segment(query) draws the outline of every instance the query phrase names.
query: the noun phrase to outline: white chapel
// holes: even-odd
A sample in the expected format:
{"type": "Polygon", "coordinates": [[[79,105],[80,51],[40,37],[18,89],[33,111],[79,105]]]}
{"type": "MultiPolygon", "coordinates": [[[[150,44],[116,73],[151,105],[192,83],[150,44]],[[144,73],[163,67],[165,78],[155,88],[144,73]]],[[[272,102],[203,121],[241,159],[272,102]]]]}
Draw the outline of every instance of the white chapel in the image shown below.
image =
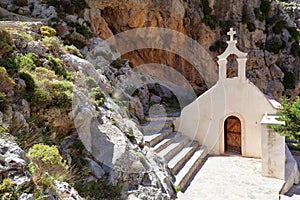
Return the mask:
{"type": "Polygon", "coordinates": [[[177,122],[178,131],[205,146],[214,154],[238,154],[244,157],[262,158],[262,175],[265,176],[281,179],[286,181],[286,189],[298,182],[299,175],[296,163],[285,143],[285,138],[267,127],[268,124],[275,124],[282,123],[276,120],[276,108],[281,105],[271,98],[266,96],[252,83],[246,77],[246,69],[247,53],[242,52],[236,47],[237,41],[233,39],[236,32],[231,28],[227,34],[230,36],[226,50],[218,56],[219,74],[219,80],[215,85],[182,110],[180,119],[177,122]],[[228,77],[228,56],[235,55],[238,72],[235,77],[228,77]]]}

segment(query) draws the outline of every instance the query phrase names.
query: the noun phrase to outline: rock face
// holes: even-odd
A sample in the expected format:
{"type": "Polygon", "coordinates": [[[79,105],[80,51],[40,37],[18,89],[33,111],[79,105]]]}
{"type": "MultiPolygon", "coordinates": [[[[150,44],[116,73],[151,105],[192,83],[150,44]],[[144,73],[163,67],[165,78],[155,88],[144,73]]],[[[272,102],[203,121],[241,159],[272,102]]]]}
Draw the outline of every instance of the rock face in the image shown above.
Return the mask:
{"type": "MultiPolygon", "coordinates": [[[[291,55],[290,49],[293,42],[291,38],[291,34],[286,28],[295,26],[293,21],[274,0],[268,8],[269,12],[265,14],[260,11],[261,7],[261,1],[257,0],[251,1],[240,0],[228,1],[209,1],[209,5],[212,10],[210,14],[205,9],[201,7],[201,3],[206,1],[194,0],[184,1],[176,0],[161,1],[153,0],[145,2],[143,1],[120,1],[116,0],[110,1],[102,1],[98,0],[94,1],[86,0],[90,8],[85,10],[85,19],[91,22],[94,31],[101,37],[105,39],[122,32],[136,28],[149,27],[156,27],[172,29],[187,35],[200,44],[208,53],[213,61],[219,52],[213,52],[209,50],[216,40],[228,40],[226,33],[230,25],[237,31],[236,39],[238,40],[239,48],[243,51],[248,52],[247,75],[249,79],[255,83],[263,92],[276,98],[277,99],[285,94],[281,78],[270,76],[270,70],[273,70],[272,65],[277,64],[281,71],[287,69],[292,72],[296,72],[296,67],[299,63],[298,59],[292,61],[287,64],[282,64],[282,60],[288,59],[291,55]],[[282,49],[279,53],[275,53],[262,49],[259,44],[263,44],[276,35],[286,43],[286,47],[282,49]],[[216,26],[216,30],[212,30],[209,25],[213,21],[204,21],[207,16],[216,16],[219,21],[216,26]],[[272,33],[275,23],[283,19],[286,25],[280,32],[272,33]],[[274,22],[269,22],[272,17],[274,22]]],[[[209,87],[193,65],[189,63],[179,55],[165,51],[161,49],[138,49],[121,56],[128,59],[137,66],[147,63],[160,63],[174,68],[186,77],[198,95],[204,91],[209,87]]],[[[297,90],[291,93],[298,94],[297,90]]],[[[296,77],[296,81],[300,78],[296,77]]]]}
{"type": "MultiPolygon", "coordinates": [[[[1,162],[0,167],[0,172],[3,179],[8,178],[12,180],[16,186],[20,186],[20,188],[25,185],[28,185],[32,184],[30,174],[27,170],[27,166],[30,160],[25,156],[25,152],[15,143],[8,141],[9,140],[0,139],[0,158],[1,162]]],[[[58,181],[54,181],[57,194],[52,194],[49,199],[56,199],[61,200],[65,199],[74,200],[80,200],[82,199],[74,189],[67,183],[58,181]]],[[[24,200],[34,200],[33,194],[22,193],[19,199],[24,200]]]]}
{"type": "Polygon", "coordinates": [[[0,167],[0,171],[3,177],[12,179],[17,185],[21,185],[25,183],[30,181],[30,177],[26,171],[27,163],[27,159],[25,156],[25,152],[19,147],[14,143],[10,142],[6,140],[0,139],[0,156],[1,162],[0,167]]]}

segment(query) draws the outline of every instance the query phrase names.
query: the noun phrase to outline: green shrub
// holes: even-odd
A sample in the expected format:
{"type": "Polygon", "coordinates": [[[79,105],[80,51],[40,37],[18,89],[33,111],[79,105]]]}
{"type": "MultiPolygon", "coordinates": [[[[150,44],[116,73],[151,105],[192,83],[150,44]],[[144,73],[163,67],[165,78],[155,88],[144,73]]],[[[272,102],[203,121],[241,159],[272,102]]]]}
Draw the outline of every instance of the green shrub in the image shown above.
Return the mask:
{"type": "Polygon", "coordinates": [[[273,37],[267,41],[265,45],[265,49],[270,52],[272,52],[276,54],[279,53],[279,52],[282,48],[283,47],[283,43],[281,39],[275,36],[273,37]]]}
{"type": "Polygon", "coordinates": [[[18,58],[18,62],[21,69],[30,70],[35,70],[35,69],[37,66],[39,61],[39,57],[34,53],[30,53],[32,52],[22,55],[18,58]]]}
{"type": "Polygon", "coordinates": [[[2,30],[1,32],[0,30],[0,57],[7,55],[9,53],[13,50],[13,40],[9,33],[6,31],[2,30]]]}
{"type": "Polygon", "coordinates": [[[11,78],[10,77],[6,71],[7,70],[3,67],[0,67],[0,92],[7,92],[12,89],[15,85],[15,83],[13,79],[11,78]]]}
{"type": "Polygon", "coordinates": [[[95,87],[97,88],[92,88],[90,93],[88,95],[90,99],[94,102],[97,107],[103,105],[103,104],[105,100],[105,93],[102,91],[101,91],[100,87],[95,87]]]}
{"type": "Polygon", "coordinates": [[[51,146],[40,143],[41,144],[36,144],[31,147],[26,155],[31,161],[28,165],[28,170],[32,176],[32,180],[33,180],[36,188],[34,192],[36,197],[42,195],[44,196],[46,190],[54,191],[54,180],[62,181],[66,180],[67,169],[68,169],[56,146],[51,146]]]}
{"type": "Polygon", "coordinates": [[[58,148],[55,146],[51,146],[43,144],[35,144],[34,146],[30,148],[27,154],[27,157],[31,159],[34,163],[39,164],[41,164],[37,166],[42,167],[42,165],[46,173],[46,171],[53,168],[54,165],[58,165],[64,167],[62,168],[66,168],[66,166],[63,160],[63,159],[59,153],[58,148]]]}
{"type": "Polygon", "coordinates": [[[83,36],[87,39],[89,39],[94,36],[94,35],[88,27],[80,24],[79,23],[75,23],[74,25],[77,33],[81,34],[83,36]]]}
{"type": "Polygon", "coordinates": [[[259,21],[264,21],[266,18],[265,14],[264,16],[263,14],[259,8],[254,8],[254,12],[256,19],[261,20],[259,21]]]}
{"type": "Polygon", "coordinates": [[[43,36],[47,36],[50,37],[55,35],[56,34],[56,30],[55,29],[48,26],[41,26],[40,29],[40,31],[43,36]]]}
{"type": "Polygon", "coordinates": [[[38,88],[36,88],[30,100],[32,104],[38,107],[42,107],[53,106],[61,108],[70,108],[71,106],[73,95],[73,88],[72,84],[68,81],[65,80],[61,81],[57,81],[53,82],[47,79],[46,78],[43,82],[44,86],[43,84],[44,89],[38,88]]]}
{"type": "MultiPolygon", "coordinates": [[[[6,101],[7,100],[6,95],[2,92],[0,92],[0,103],[6,101]]],[[[1,127],[0,126],[0,128],[1,128],[1,127]]]]}
{"type": "Polygon", "coordinates": [[[88,7],[88,6],[85,1],[86,0],[71,0],[71,3],[74,5],[76,13],[80,14],[78,15],[82,14],[83,10],[88,7]]]}
{"type": "Polygon", "coordinates": [[[216,16],[215,15],[211,15],[212,9],[209,5],[209,4],[208,0],[201,0],[201,1],[200,5],[204,14],[203,22],[207,25],[213,30],[215,30],[218,25],[218,20],[216,16]]]}
{"type": "Polygon", "coordinates": [[[44,84],[42,83],[46,81],[44,80],[50,81],[54,79],[58,79],[57,76],[53,70],[50,70],[46,68],[42,67],[37,67],[35,70],[34,76],[35,80],[39,81],[38,82],[38,85],[44,84]]]}
{"type": "Polygon", "coordinates": [[[9,45],[13,45],[13,40],[9,33],[10,32],[4,31],[6,30],[1,30],[0,33],[0,41],[2,41],[8,43],[9,45]]]}
{"type": "Polygon", "coordinates": [[[268,0],[262,0],[260,6],[260,10],[264,16],[267,16],[269,14],[271,2],[268,0]]]}
{"type": "Polygon", "coordinates": [[[66,71],[63,67],[61,63],[61,60],[58,58],[52,57],[54,56],[49,55],[47,58],[49,62],[49,64],[51,68],[51,71],[52,69],[55,73],[56,74],[59,76],[67,77],[66,76],[66,71]]]}
{"type": "Polygon", "coordinates": [[[73,77],[76,72],[68,71],[66,71],[66,75],[65,79],[69,81],[74,81],[74,77],[73,77]]]}
{"type": "Polygon", "coordinates": [[[72,97],[72,92],[68,91],[63,91],[65,92],[56,92],[53,94],[52,95],[52,104],[57,107],[61,108],[65,108],[69,109],[70,108],[72,104],[72,100],[73,96],[72,97]]]}
{"type": "Polygon", "coordinates": [[[285,89],[294,89],[296,84],[296,80],[295,75],[291,72],[285,72],[283,80],[282,84],[283,83],[285,89]]]}
{"type": "Polygon", "coordinates": [[[52,82],[52,89],[55,91],[71,91],[73,88],[72,84],[71,83],[71,82],[64,80],[60,81],[58,81],[52,82]]]}
{"type": "Polygon", "coordinates": [[[254,23],[250,22],[247,23],[247,28],[249,31],[250,32],[254,32],[256,29],[256,27],[254,23]]]}
{"type": "Polygon", "coordinates": [[[127,137],[132,143],[135,139],[135,138],[132,127],[129,127],[128,130],[127,137]]]}
{"type": "Polygon", "coordinates": [[[36,88],[36,84],[34,79],[29,72],[20,72],[19,75],[20,78],[24,80],[26,85],[26,89],[32,91],[36,88]]]}
{"type": "Polygon", "coordinates": [[[6,69],[8,73],[12,75],[19,70],[19,66],[15,59],[16,58],[11,57],[6,59],[2,58],[2,60],[0,57],[0,66],[2,66],[6,69]]]}
{"type": "Polygon", "coordinates": [[[259,41],[254,44],[262,50],[265,50],[265,43],[261,41],[259,41]]]}
{"type": "Polygon", "coordinates": [[[282,20],[278,22],[277,22],[273,28],[272,29],[273,33],[278,34],[280,34],[281,33],[283,29],[287,27],[287,22],[283,20],[282,20]]]}
{"type": "Polygon", "coordinates": [[[26,33],[20,33],[21,36],[28,42],[29,42],[33,41],[33,37],[30,35],[26,33]]]}
{"type": "Polygon", "coordinates": [[[12,179],[8,178],[5,178],[0,185],[0,189],[1,199],[6,200],[18,200],[22,193],[22,191],[20,191],[21,188],[15,184],[15,183],[12,179]]]}
{"type": "Polygon", "coordinates": [[[44,45],[48,47],[48,48],[52,54],[56,55],[60,52],[62,52],[62,45],[59,39],[56,37],[55,36],[51,37],[45,36],[42,41],[44,45]]]}
{"type": "Polygon", "coordinates": [[[214,44],[209,47],[209,50],[214,52],[220,50],[220,49],[222,50],[226,48],[227,47],[227,43],[221,40],[216,40],[218,41],[214,42],[214,44]]]}
{"type": "Polygon", "coordinates": [[[68,35],[66,40],[69,45],[73,45],[80,49],[84,47],[86,45],[87,41],[87,39],[82,35],[81,34],[74,31],[73,33],[72,31],[72,33],[68,35]]]}
{"type": "Polygon", "coordinates": [[[134,64],[133,63],[129,61],[129,64],[130,68],[134,68],[134,64]]]}
{"type": "Polygon", "coordinates": [[[180,192],[181,191],[181,187],[177,185],[173,185],[173,188],[176,193],[180,192]]]}
{"type": "Polygon", "coordinates": [[[271,26],[271,25],[275,24],[275,23],[277,19],[275,17],[271,17],[266,19],[266,24],[271,26]]]}
{"type": "Polygon", "coordinates": [[[294,42],[291,47],[291,54],[295,57],[300,56],[300,46],[298,42],[294,42]]]}
{"type": "Polygon", "coordinates": [[[292,27],[288,27],[287,29],[289,33],[296,42],[299,42],[299,33],[297,29],[298,28],[292,27]]]}
{"type": "Polygon", "coordinates": [[[203,7],[208,7],[209,5],[209,1],[207,0],[201,0],[201,2],[200,6],[203,7]]]}
{"type": "Polygon", "coordinates": [[[229,31],[232,26],[233,28],[234,22],[232,20],[228,20],[226,21],[221,21],[219,22],[220,28],[221,26],[224,30],[224,31],[228,32],[229,31]]]}
{"type": "Polygon", "coordinates": [[[126,60],[124,59],[119,58],[115,60],[111,63],[111,66],[117,69],[119,69],[124,66],[125,66],[126,60]]]}
{"type": "Polygon", "coordinates": [[[82,183],[80,182],[76,183],[75,187],[79,194],[86,199],[94,200],[103,199],[121,199],[121,193],[123,189],[123,184],[121,180],[118,181],[117,185],[115,185],[107,184],[105,179],[102,179],[97,182],[91,181],[86,183],[82,183]]]}
{"type": "Polygon", "coordinates": [[[55,6],[54,7],[60,4],[58,3],[61,1],[57,0],[47,0],[47,5],[51,6],[55,6]]]}
{"type": "Polygon", "coordinates": [[[98,86],[98,85],[94,79],[95,78],[93,78],[89,76],[87,77],[86,77],[85,81],[86,85],[90,88],[94,88],[98,86]]]}
{"type": "Polygon", "coordinates": [[[214,30],[217,28],[218,24],[218,20],[216,16],[214,15],[206,15],[205,17],[204,15],[203,21],[206,25],[210,26],[211,29],[214,30]]]}
{"type": "Polygon", "coordinates": [[[12,45],[11,47],[8,43],[1,41],[0,42],[0,57],[2,57],[6,55],[12,51],[13,50],[12,45]]]}
{"type": "Polygon", "coordinates": [[[0,57],[2,57],[8,55],[8,53],[10,53],[13,49],[13,42],[12,38],[8,32],[3,30],[1,31],[0,32],[0,57]]]}
{"type": "Polygon", "coordinates": [[[56,81],[51,83],[51,87],[52,87],[49,92],[52,98],[52,103],[55,107],[56,106],[63,108],[70,108],[71,106],[73,95],[72,91],[73,87],[71,83],[68,81],[56,81]]]}
{"type": "Polygon", "coordinates": [[[205,6],[204,8],[203,6],[203,11],[204,15],[210,15],[212,11],[212,8],[208,7],[210,6],[205,6]]]}
{"type": "Polygon", "coordinates": [[[83,58],[83,56],[80,52],[76,46],[72,45],[65,45],[64,48],[64,50],[71,54],[75,55],[81,58],[83,58]]]}
{"type": "Polygon", "coordinates": [[[50,94],[46,91],[42,90],[38,88],[36,88],[33,95],[30,100],[30,102],[34,105],[38,107],[46,107],[50,105],[52,101],[50,94]]]}

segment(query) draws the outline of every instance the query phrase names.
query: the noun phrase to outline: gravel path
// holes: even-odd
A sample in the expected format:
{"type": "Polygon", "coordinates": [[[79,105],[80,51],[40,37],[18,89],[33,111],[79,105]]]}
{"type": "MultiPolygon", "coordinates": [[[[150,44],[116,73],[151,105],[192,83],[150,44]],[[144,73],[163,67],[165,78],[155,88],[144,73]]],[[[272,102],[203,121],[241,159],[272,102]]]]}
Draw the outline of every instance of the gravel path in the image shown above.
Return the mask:
{"type": "Polygon", "coordinates": [[[261,159],[237,157],[215,156],[217,157],[210,157],[206,162],[199,172],[198,172],[185,193],[178,193],[178,200],[249,200],[255,199],[260,200],[279,200],[279,192],[283,185],[284,181],[277,179],[262,177],[261,174],[261,159]]]}

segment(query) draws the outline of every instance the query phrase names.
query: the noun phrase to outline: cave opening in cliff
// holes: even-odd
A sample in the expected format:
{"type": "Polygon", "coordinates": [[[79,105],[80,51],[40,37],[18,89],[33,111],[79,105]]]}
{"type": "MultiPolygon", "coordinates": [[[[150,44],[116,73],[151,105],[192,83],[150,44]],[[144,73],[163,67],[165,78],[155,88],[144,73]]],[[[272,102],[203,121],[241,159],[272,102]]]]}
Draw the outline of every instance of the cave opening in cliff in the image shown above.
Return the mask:
{"type": "Polygon", "coordinates": [[[178,99],[176,95],[177,94],[172,91],[172,89],[167,86],[160,83],[149,83],[142,86],[135,90],[132,96],[138,96],[143,106],[145,116],[157,115],[161,115],[180,112],[182,108],[182,106],[178,99]]]}
{"type": "Polygon", "coordinates": [[[133,64],[135,68],[143,65],[147,65],[147,63],[155,63],[159,65],[163,65],[173,69],[182,75],[181,79],[174,75],[174,73],[170,73],[171,70],[158,70],[157,68],[154,70],[149,67],[147,70],[151,75],[157,77],[161,77],[162,79],[171,80],[171,82],[175,82],[180,85],[185,85],[180,83],[182,79],[186,79],[196,96],[199,96],[209,89],[203,76],[200,73],[194,66],[181,56],[177,54],[170,52],[158,49],[144,48],[146,49],[140,49],[126,53],[126,54],[122,55],[122,58],[130,60],[133,64]]]}

